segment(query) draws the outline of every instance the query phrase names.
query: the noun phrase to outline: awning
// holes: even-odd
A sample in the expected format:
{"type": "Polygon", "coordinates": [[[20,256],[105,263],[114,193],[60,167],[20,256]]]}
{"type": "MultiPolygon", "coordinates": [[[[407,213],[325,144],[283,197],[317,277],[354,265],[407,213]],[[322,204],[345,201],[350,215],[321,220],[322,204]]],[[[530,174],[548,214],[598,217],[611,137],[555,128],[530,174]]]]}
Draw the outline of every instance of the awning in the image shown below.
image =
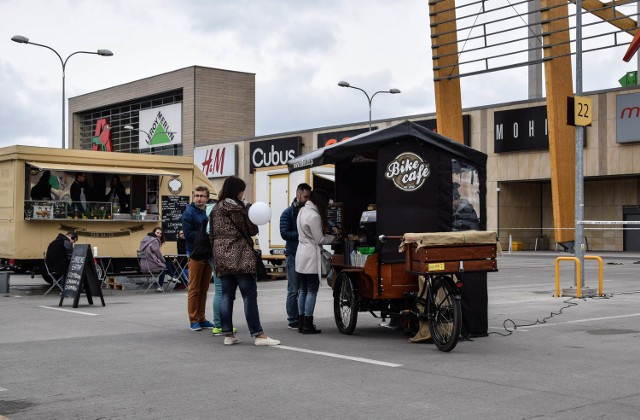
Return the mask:
{"type": "Polygon", "coordinates": [[[410,138],[421,144],[430,145],[440,150],[444,150],[453,157],[458,157],[475,164],[485,166],[487,157],[485,154],[454,141],[410,121],[404,121],[388,128],[362,133],[347,140],[314,150],[306,154],[290,159],[287,163],[289,172],[308,169],[314,167],[335,163],[341,160],[355,157],[359,155],[366,159],[362,154],[376,150],[386,145],[394,143],[403,138],[410,138]]]}
{"type": "Polygon", "coordinates": [[[140,175],[174,176],[178,176],[179,174],[160,169],[152,168],[127,167],[121,166],[106,166],[86,165],[55,163],[33,162],[26,162],[32,166],[41,169],[45,169],[70,172],[85,172],[89,173],[93,172],[98,173],[117,174],[140,175]]]}

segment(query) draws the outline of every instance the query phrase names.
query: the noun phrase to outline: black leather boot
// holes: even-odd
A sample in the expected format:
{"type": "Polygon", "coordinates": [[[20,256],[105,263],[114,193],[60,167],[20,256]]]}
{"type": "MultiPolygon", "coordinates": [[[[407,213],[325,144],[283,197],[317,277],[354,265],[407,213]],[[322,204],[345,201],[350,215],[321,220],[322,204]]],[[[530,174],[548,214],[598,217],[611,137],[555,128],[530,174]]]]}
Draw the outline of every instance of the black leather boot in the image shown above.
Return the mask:
{"type": "Polygon", "coordinates": [[[304,319],[303,329],[302,330],[302,334],[317,334],[321,333],[321,330],[316,328],[316,327],[313,323],[313,316],[309,316],[309,317],[305,316],[304,319]]]}
{"type": "Polygon", "coordinates": [[[298,332],[301,333],[303,332],[304,316],[305,315],[299,315],[298,318],[298,332]]]}

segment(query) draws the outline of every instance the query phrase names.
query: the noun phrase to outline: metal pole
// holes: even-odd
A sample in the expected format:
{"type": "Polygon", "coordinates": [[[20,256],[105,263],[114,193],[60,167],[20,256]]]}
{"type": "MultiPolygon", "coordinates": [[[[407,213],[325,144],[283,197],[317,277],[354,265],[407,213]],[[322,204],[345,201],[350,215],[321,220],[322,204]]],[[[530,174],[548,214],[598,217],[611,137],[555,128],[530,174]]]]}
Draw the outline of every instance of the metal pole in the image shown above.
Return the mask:
{"type": "Polygon", "coordinates": [[[65,110],[66,106],[65,101],[65,68],[63,63],[62,72],[62,146],[61,144],[62,149],[65,149],[65,143],[66,145],[65,136],[65,110]]]}
{"type": "MultiPolygon", "coordinates": [[[[575,227],[574,250],[575,255],[579,260],[580,267],[584,267],[584,230],[581,222],[584,220],[584,185],[583,162],[584,126],[576,126],[576,158],[575,187],[575,227]]],[[[582,95],[582,0],[576,0],[576,96],[582,95]]],[[[580,276],[580,283],[582,288],[586,288],[584,277],[584,270],[580,270],[576,277],[580,276]]],[[[577,277],[575,281],[577,284],[577,277]]]]}

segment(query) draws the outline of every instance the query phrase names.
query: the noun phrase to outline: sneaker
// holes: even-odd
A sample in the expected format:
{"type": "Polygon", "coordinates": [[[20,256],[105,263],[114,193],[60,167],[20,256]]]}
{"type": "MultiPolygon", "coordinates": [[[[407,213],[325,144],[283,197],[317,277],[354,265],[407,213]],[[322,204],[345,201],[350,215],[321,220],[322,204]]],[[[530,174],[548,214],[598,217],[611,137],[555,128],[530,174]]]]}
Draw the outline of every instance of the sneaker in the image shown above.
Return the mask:
{"type": "Polygon", "coordinates": [[[156,292],[164,292],[164,290],[162,286],[159,286],[156,288],[156,292]]]}
{"type": "Polygon", "coordinates": [[[176,283],[178,283],[179,282],[179,278],[177,277],[173,277],[171,280],[171,282],[176,283]]]}
{"type": "Polygon", "coordinates": [[[255,346],[275,346],[281,344],[280,340],[273,339],[269,337],[260,338],[256,337],[255,340],[255,346]]]}
{"type": "Polygon", "coordinates": [[[292,329],[297,330],[299,327],[299,322],[297,321],[293,321],[295,322],[290,322],[288,325],[288,329],[292,329]]]}
{"type": "Polygon", "coordinates": [[[200,326],[203,328],[213,328],[214,326],[211,322],[205,319],[204,321],[200,322],[200,326]]]}
{"type": "Polygon", "coordinates": [[[228,346],[237,344],[241,342],[241,340],[235,337],[231,336],[227,336],[224,340],[224,345],[226,345],[228,346]]]}
{"type": "MultiPolygon", "coordinates": [[[[220,336],[224,333],[222,333],[222,328],[218,328],[214,327],[212,329],[212,335],[216,336],[220,336]]],[[[233,330],[233,332],[234,334],[238,332],[238,329],[234,327],[233,330]]]]}
{"type": "Polygon", "coordinates": [[[195,331],[201,331],[202,329],[200,323],[196,322],[190,324],[190,330],[195,331]]]}

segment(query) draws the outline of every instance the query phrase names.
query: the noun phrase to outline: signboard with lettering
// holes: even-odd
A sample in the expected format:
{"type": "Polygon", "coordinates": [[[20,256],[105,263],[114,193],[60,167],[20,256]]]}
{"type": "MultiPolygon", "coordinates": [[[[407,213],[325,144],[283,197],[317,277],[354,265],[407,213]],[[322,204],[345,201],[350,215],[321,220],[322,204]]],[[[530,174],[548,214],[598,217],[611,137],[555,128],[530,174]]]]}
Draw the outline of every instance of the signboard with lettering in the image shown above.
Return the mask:
{"type": "Polygon", "coordinates": [[[162,222],[162,228],[164,232],[165,238],[168,241],[177,241],[177,233],[182,227],[182,215],[189,204],[189,196],[163,196],[161,198],[162,222]]]}
{"type": "MultiPolygon", "coordinates": [[[[363,133],[371,131],[368,128],[362,128],[336,132],[322,133],[318,134],[317,139],[317,148],[322,148],[337,143],[344,141],[363,133]]],[[[377,127],[373,126],[371,132],[377,130],[377,127]]]]}
{"type": "Polygon", "coordinates": [[[515,109],[503,111],[494,112],[494,153],[535,150],[547,150],[549,147],[548,132],[547,113],[546,105],[536,107],[515,109]]]}
{"type": "Polygon", "coordinates": [[[228,144],[214,145],[194,148],[194,164],[209,178],[215,178],[232,176],[237,174],[236,144],[228,144]]]}
{"type": "MultiPolygon", "coordinates": [[[[470,115],[467,114],[463,115],[463,129],[464,143],[466,146],[470,146],[470,115]]],[[[430,130],[437,132],[437,121],[434,117],[433,119],[420,120],[412,121],[412,122],[430,130]]]]}
{"type": "Polygon", "coordinates": [[[640,93],[633,93],[629,94],[621,94],[616,96],[616,143],[631,143],[640,141],[640,93]]]}
{"type": "Polygon", "coordinates": [[[100,297],[103,306],[105,306],[101,288],[101,282],[98,276],[90,244],[75,244],[63,291],[61,295],[59,306],[61,306],[65,297],[73,298],[73,308],[78,308],[81,293],[85,293],[89,304],[93,306],[93,301],[92,296],[100,297]]]}
{"type": "Polygon", "coordinates": [[[300,155],[301,151],[301,137],[297,136],[295,137],[281,138],[263,141],[250,142],[250,172],[252,173],[258,168],[286,165],[289,160],[300,155]]]}
{"type": "Polygon", "coordinates": [[[139,134],[138,132],[139,149],[144,150],[156,147],[182,144],[181,132],[182,122],[182,103],[172,104],[145,110],[139,111],[139,134]]]}

